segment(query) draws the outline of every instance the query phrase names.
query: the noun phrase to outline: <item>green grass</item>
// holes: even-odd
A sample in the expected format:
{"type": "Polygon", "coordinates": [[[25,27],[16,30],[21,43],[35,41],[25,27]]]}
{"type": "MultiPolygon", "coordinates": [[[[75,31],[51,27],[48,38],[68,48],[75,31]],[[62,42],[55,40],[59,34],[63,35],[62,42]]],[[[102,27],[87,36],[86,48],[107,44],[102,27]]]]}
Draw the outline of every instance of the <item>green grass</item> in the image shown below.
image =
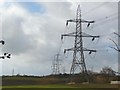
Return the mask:
{"type": "Polygon", "coordinates": [[[21,86],[4,86],[1,88],[118,88],[118,85],[104,84],[78,84],[72,85],[68,85],[62,84],[64,85],[60,84],[62,85],[58,84],[54,84],[50,85],[27,85],[23,86],[25,85],[21,86]]]}
{"type": "Polygon", "coordinates": [[[120,89],[118,89],[118,85],[103,84],[83,84],[69,85],[55,84],[57,85],[54,84],[52,85],[32,85],[18,86],[5,86],[1,87],[4,88],[1,90],[49,90],[47,89],[55,90],[120,90],[120,89]]]}
{"type": "Polygon", "coordinates": [[[61,85],[29,85],[25,86],[4,86],[1,88],[75,88],[73,86],[61,85]]]}
{"type": "Polygon", "coordinates": [[[78,83],[80,84],[68,85],[67,83],[68,78],[64,76],[65,77],[61,76],[63,77],[59,76],[54,76],[38,77],[22,77],[24,76],[20,77],[21,76],[17,77],[19,76],[9,77],[9,76],[7,77],[3,77],[2,79],[3,83],[2,83],[3,85],[2,90],[37,90],[35,89],[40,90],[44,90],[42,89],[46,90],[50,89],[53,90],[120,90],[120,89],[118,89],[118,85],[104,84],[82,84],[78,83]]]}

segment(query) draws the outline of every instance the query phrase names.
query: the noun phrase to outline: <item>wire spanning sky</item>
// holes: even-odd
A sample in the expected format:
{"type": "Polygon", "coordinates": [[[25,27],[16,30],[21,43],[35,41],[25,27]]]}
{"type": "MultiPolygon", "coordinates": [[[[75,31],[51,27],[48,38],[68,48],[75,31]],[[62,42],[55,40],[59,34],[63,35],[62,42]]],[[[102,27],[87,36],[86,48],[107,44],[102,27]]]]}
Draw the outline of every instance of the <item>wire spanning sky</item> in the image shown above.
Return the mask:
{"type": "MultiPolygon", "coordinates": [[[[61,43],[60,37],[64,32],[67,33],[71,32],[75,30],[75,24],[70,23],[68,27],[65,26],[66,20],[69,19],[75,19],[76,17],[76,10],[78,5],[80,4],[81,8],[82,18],[86,20],[95,20],[95,24],[91,24],[89,28],[85,27],[88,25],[84,24],[83,25],[83,32],[84,32],[91,35],[100,35],[100,39],[95,39],[92,43],[92,38],[83,39],[84,43],[84,47],[88,48],[89,49],[96,49],[98,53],[89,55],[88,54],[87,52],[85,53],[87,68],[99,72],[103,66],[108,66],[112,68],[117,71],[118,67],[118,52],[113,49],[108,46],[110,46],[114,47],[114,46],[113,42],[109,40],[110,38],[116,41],[117,42],[118,37],[112,33],[117,32],[118,32],[118,3],[116,2],[73,2],[69,1],[61,2],[29,2],[31,1],[25,2],[17,2],[19,1],[14,2],[10,2],[0,1],[2,2],[0,16],[1,14],[1,31],[2,37],[6,42],[5,46],[3,48],[3,52],[9,52],[12,54],[12,58],[9,60],[5,60],[1,62],[3,71],[2,75],[11,75],[14,68],[14,73],[16,74],[20,74],[25,75],[23,74],[34,75],[47,75],[52,73],[51,67],[54,56],[58,51],[61,43]]],[[[69,73],[72,62],[72,52],[70,52],[66,54],[61,67],[65,67],[65,72],[69,73]]],[[[60,54],[63,55],[63,49],[65,48],[69,48],[73,47],[74,43],[74,38],[70,38],[66,37],[63,41],[63,43],[60,54]]],[[[63,71],[61,68],[61,72],[63,71]]]]}

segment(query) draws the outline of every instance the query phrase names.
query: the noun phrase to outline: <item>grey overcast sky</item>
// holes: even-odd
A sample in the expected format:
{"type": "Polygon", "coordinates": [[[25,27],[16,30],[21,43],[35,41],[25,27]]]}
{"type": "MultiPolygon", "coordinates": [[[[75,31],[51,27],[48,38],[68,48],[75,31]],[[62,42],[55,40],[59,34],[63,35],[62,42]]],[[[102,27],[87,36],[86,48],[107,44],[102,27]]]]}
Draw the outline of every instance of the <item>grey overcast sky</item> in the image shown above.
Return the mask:
{"type": "MultiPolygon", "coordinates": [[[[118,3],[116,2],[81,2],[73,2],[69,0],[67,0],[63,2],[42,2],[44,1],[39,2],[35,2],[31,0],[27,2],[12,1],[10,2],[1,0],[1,7],[0,5],[1,10],[0,14],[1,18],[0,19],[1,23],[0,28],[1,28],[0,37],[4,39],[6,43],[3,47],[3,51],[1,52],[8,52],[12,54],[12,58],[9,60],[10,59],[3,60],[0,62],[2,67],[1,70],[3,70],[2,74],[5,75],[11,75],[14,68],[14,74],[18,74],[39,75],[47,75],[52,73],[51,67],[54,56],[58,51],[61,43],[60,37],[64,32],[67,33],[71,32],[75,30],[75,24],[71,23],[70,23],[68,27],[65,26],[66,20],[69,19],[75,19],[77,6],[80,4],[81,8],[82,16],[83,19],[88,20],[95,20],[95,22],[96,23],[92,24],[88,29],[84,23],[83,27],[83,32],[87,33],[91,35],[100,35],[100,38],[93,41],[89,38],[85,38],[83,39],[84,43],[84,47],[88,48],[89,49],[96,49],[98,53],[92,53],[90,56],[86,51],[85,56],[86,64],[88,69],[91,69],[97,72],[99,72],[100,71],[102,67],[107,66],[111,67],[112,69],[117,71],[118,67],[118,52],[108,46],[116,47],[115,46],[112,41],[108,40],[111,38],[112,39],[117,43],[117,36],[112,32],[118,32],[118,3]]],[[[61,72],[63,72],[63,67],[67,73],[69,73],[72,62],[72,52],[70,52],[65,55],[63,53],[63,49],[73,47],[74,43],[74,38],[71,38],[67,37],[63,40],[63,44],[61,50],[61,58],[63,59],[61,67],[61,72]]]]}

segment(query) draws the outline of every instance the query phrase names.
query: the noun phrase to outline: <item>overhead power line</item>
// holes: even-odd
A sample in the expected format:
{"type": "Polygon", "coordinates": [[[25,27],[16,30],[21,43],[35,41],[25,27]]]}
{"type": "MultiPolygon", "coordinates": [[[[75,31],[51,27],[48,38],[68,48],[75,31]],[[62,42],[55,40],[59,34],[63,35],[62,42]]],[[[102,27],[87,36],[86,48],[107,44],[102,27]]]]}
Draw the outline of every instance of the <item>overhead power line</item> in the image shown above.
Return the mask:
{"type": "Polygon", "coordinates": [[[110,2],[104,2],[99,5],[95,7],[84,13],[81,15],[85,15],[84,16],[88,14],[89,12],[89,14],[94,11],[103,6],[109,3],[110,2]]]}

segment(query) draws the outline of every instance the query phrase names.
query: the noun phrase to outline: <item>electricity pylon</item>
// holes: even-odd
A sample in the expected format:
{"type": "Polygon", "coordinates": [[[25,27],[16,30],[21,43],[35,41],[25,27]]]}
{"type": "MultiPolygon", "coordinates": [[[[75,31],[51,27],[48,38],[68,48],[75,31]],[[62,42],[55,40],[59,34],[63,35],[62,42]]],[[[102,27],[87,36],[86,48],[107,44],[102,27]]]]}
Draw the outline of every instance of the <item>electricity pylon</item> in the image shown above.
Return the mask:
{"type": "MultiPolygon", "coordinates": [[[[0,55],[0,59],[11,58],[11,54],[8,53],[4,53],[1,57],[0,55]]],[[[5,43],[5,41],[1,40],[0,42],[3,46],[5,43]]]]}
{"type": "Polygon", "coordinates": [[[84,51],[89,51],[89,54],[93,53],[91,52],[96,52],[96,50],[91,50],[83,47],[83,37],[92,37],[92,42],[95,38],[99,38],[99,36],[93,36],[82,32],[82,23],[87,23],[87,27],[89,27],[91,23],[93,23],[96,21],[88,21],[81,18],[81,12],[80,5],[78,5],[76,16],[76,19],[73,19],[67,20],[66,25],[67,26],[69,22],[73,22],[76,23],[76,28],[75,32],[70,33],[61,35],[61,39],[63,39],[64,36],[70,36],[75,38],[75,40],[74,47],[69,49],[65,49],[64,52],[65,53],[67,51],[73,51],[73,58],[72,65],[70,71],[70,81],[73,82],[73,80],[72,80],[74,73],[75,75],[75,70],[79,67],[81,71],[81,73],[83,73],[86,79],[85,82],[86,80],[88,81],[87,77],[88,78],[87,74],[88,75],[86,66],[85,61],[84,55],[84,51]]]}
{"type": "Polygon", "coordinates": [[[56,54],[53,61],[52,68],[53,71],[52,72],[53,75],[59,75],[60,73],[60,64],[61,66],[60,61],[62,60],[58,57],[60,57],[60,54],[56,54]]]}
{"type": "Polygon", "coordinates": [[[12,76],[14,76],[14,67],[12,71],[12,76]]]}

